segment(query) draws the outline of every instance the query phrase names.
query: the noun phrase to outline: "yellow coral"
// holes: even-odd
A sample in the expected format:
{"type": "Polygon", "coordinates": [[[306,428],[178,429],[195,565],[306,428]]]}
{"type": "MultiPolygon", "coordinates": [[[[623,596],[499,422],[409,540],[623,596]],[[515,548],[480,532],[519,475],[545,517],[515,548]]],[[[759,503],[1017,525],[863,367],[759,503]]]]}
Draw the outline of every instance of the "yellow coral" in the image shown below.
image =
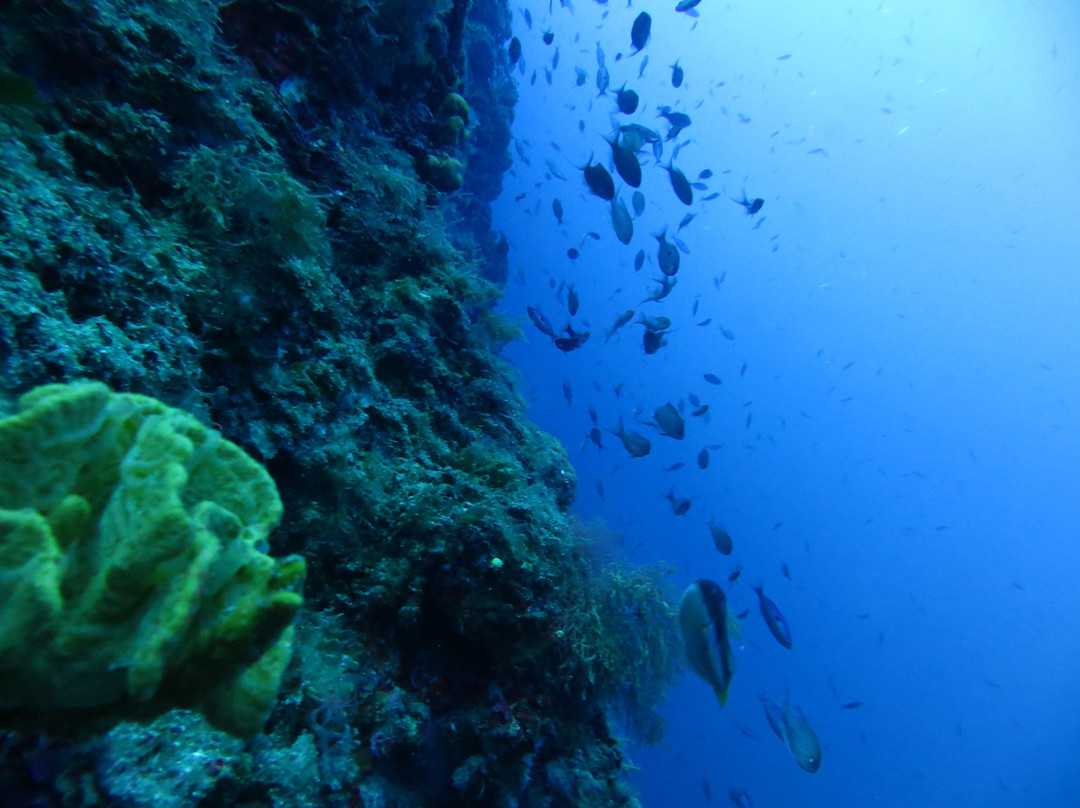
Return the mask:
{"type": "Polygon", "coordinates": [[[274,483],[265,470],[240,449],[187,414],[144,396],[114,393],[100,383],[43,386],[21,397],[17,413],[0,421],[0,712],[18,724],[98,725],[133,715],[144,716],[179,706],[201,709],[217,726],[241,737],[257,734],[274,699],[290,652],[293,620],[300,605],[305,568],[302,558],[271,559],[261,549],[283,511],[274,483]]]}

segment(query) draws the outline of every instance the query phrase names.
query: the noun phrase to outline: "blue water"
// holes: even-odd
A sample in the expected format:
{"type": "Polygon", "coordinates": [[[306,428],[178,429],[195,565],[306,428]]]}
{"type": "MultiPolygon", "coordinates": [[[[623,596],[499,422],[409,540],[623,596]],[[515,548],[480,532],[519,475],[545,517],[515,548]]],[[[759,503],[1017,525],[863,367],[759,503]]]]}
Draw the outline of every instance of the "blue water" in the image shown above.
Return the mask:
{"type": "Polygon", "coordinates": [[[566,445],[580,476],[577,510],[617,529],[634,561],[668,560],[678,592],[699,575],[722,581],[738,563],[745,568],[729,597],[736,611],[748,608],[727,707],[720,709],[708,685],[687,672],[663,708],[669,724],[664,747],[631,750],[647,806],[698,806],[729,803],[728,788],[744,788],[757,806],[1080,806],[1080,607],[1080,195],[1080,9],[1072,2],[701,2],[697,19],[674,12],[674,3],[599,4],[577,0],[573,9],[533,2],[531,32],[518,6],[514,21],[526,63],[514,131],[531,166],[516,156],[495,219],[511,240],[511,278],[502,310],[521,321],[528,340],[504,351],[521,369],[533,417],[566,445]],[[675,162],[693,181],[704,168],[715,173],[688,209],[647,150],[643,155],[647,204],[629,247],[615,241],[607,204],[587,192],[579,169],[593,153],[607,164],[615,99],[596,96],[596,43],[602,44],[614,89],[627,82],[643,99],[631,121],[666,131],[655,110],[666,103],[694,121],[666,150],[687,139],[675,162]],[[769,728],[757,697],[785,700],[800,704],[825,746],[820,772],[804,772],[769,728]],[[674,229],[687,211],[698,215],[679,235],[687,247],[674,291],[663,302],[639,305],[659,273],[654,232],[674,229]],[[539,306],[558,329],[570,322],[560,285],[573,283],[582,301],[574,327],[592,334],[581,350],[564,355],[525,318],[526,305],[539,306]],[[605,345],[604,331],[628,307],[674,320],[664,348],[646,357],[640,325],[627,325],[605,345]],[[635,460],[605,431],[603,452],[587,441],[590,404],[606,428],[623,419],[653,442],[651,455],[635,460]],[[761,582],[791,623],[795,647],[786,651],[768,634],[749,586],[761,582]],[[648,426],[653,410],[668,401],[686,406],[687,438],[676,442],[648,426]],[[642,53],[629,55],[631,22],[643,8],[653,15],[652,39],[642,53]],[[722,520],[736,541],[730,559],[712,549],[707,519],[722,520]],[[744,190],[766,204],[752,219],[731,200],[744,190]],[[668,491],[694,501],[686,516],[673,515],[668,491]],[[690,393],[709,405],[708,417],[690,417],[690,393]],[[680,90],[669,83],[676,57],[686,72],[680,90]],[[704,471],[695,461],[701,447],[717,444],[704,471]],[[561,57],[549,87],[544,75],[557,45],[561,57]],[[566,208],[561,227],[550,210],[556,195],[566,208]],[[587,84],[574,88],[574,66],[587,70],[587,84]],[[642,247],[649,259],[637,274],[632,261],[642,247]]]}

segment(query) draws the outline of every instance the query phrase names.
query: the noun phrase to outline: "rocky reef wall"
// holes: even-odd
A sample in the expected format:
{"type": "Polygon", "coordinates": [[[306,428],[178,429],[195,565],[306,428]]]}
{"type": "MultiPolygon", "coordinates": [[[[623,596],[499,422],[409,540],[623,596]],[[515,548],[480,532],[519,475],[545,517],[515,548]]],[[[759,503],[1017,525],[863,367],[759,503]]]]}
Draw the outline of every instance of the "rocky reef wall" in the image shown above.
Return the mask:
{"type": "Polygon", "coordinates": [[[491,228],[490,203],[500,191],[516,94],[502,43],[509,37],[510,10],[499,0],[236,0],[47,0],[0,7],[0,398],[10,412],[17,396],[40,384],[90,379],[190,412],[267,466],[284,504],[284,521],[270,539],[271,553],[306,558],[307,583],[290,666],[263,735],[246,745],[210,727],[198,713],[175,711],[87,736],[53,715],[46,735],[0,711],[0,760],[0,795],[5,805],[634,805],[610,718],[642,741],[660,737],[655,707],[678,664],[671,599],[659,570],[631,569],[600,549],[602,529],[577,523],[571,512],[576,480],[562,447],[527,421],[512,372],[497,353],[519,330],[490,311],[505,273],[505,243],[491,228]]]}

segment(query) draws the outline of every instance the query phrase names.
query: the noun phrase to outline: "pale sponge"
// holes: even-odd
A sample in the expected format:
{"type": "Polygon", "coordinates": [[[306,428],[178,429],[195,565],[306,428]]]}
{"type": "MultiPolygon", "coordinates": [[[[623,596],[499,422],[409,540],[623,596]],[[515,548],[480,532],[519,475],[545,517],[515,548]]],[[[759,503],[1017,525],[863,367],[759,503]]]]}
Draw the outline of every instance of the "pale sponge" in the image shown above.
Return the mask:
{"type": "Polygon", "coordinates": [[[99,382],[41,386],[20,398],[16,414],[0,420],[0,724],[91,731],[125,718],[151,716],[174,707],[199,709],[218,727],[243,738],[257,734],[274,700],[291,653],[292,623],[300,605],[306,563],[298,555],[276,560],[265,554],[267,537],[281,519],[282,505],[273,481],[265,469],[236,446],[189,415],[145,396],[115,393],[99,382]]]}

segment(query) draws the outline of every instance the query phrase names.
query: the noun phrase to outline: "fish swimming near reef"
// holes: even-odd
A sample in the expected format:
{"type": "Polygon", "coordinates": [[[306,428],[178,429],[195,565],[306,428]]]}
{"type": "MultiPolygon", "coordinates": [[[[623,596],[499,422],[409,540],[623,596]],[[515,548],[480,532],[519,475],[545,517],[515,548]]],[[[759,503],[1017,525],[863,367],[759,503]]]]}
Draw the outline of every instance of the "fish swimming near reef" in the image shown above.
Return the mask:
{"type": "Polygon", "coordinates": [[[733,542],[731,536],[722,525],[710,519],[707,524],[709,528],[711,537],[715,548],[723,555],[730,555],[733,549],[733,542]]]}
{"type": "Polygon", "coordinates": [[[643,336],[643,349],[647,355],[655,354],[659,349],[667,344],[664,336],[666,332],[654,330],[646,330],[643,336]]]}
{"type": "Polygon", "coordinates": [[[672,187],[678,199],[686,205],[691,205],[693,202],[693,190],[684,173],[670,163],[666,166],[662,166],[669,174],[672,187]]]}
{"type": "Polygon", "coordinates": [[[742,193],[743,198],[740,200],[731,197],[732,201],[743,206],[746,211],[746,215],[752,216],[761,210],[765,201],[760,198],[749,200],[744,189],[742,193]]]}
{"type": "Polygon", "coordinates": [[[644,326],[647,330],[658,331],[664,331],[671,328],[672,324],[670,318],[663,316],[651,317],[642,312],[637,323],[644,326]]]}
{"type": "Polygon", "coordinates": [[[664,435],[677,440],[683,440],[685,436],[685,421],[678,411],[670,402],[666,403],[654,411],[654,421],[664,435]]]}
{"type": "Polygon", "coordinates": [[[692,505],[692,500],[685,498],[677,497],[673,489],[664,497],[670,501],[673,513],[677,516],[683,516],[689,511],[692,505]]]}
{"type": "Polygon", "coordinates": [[[543,333],[553,339],[555,338],[555,332],[553,327],[550,322],[542,312],[537,307],[527,306],[527,313],[534,326],[543,333]]]}
{"type": "Polygon", "coordinates": [[[632,457],[642,457],[648,455],[651,450],[651,444],[647,438],[640,434],[634,431],[625,429],[621,415],[616,430],[607,430],[617,436],[622,442],[624,447],[632,457]]]}
{"type": "Polygon", "coordinates": [[[677,247],[673,244],[667,241],[666,236],[667,231],[665,227],[660,234],[653,234],[659,243],[658,252],[658,263],[664,275],[669,276],[674,276],[678,271],[681,259],[677,247]]]}
{"type": "Polygon", "coordinates": [[[629,148],[619,143],[617,138],[607,141],[612,150],[612,159],[618,174],[631,187],[636,188],[640,186],[642,179],[642,173],[640,163],[635,153],[629,148]]]}
{"type": "Polygon", "coordinates": [[[521,57],[522,51],[522,46],[520,40],[515,36],[511,38],[508,48],[508,56],[511,68],[515,66],[521,57]]]}
{"type": "Polygon", "coordinates": [[[563,216],[564,212],[562,202],[557,198],[553,198],[552,205],[553,212],[559,224],[563,224],[563,216]]]}
{"type": "Polygon", "coordinates": [[[615,193],[614,182],[610,174],[601,163],[592,163],[591,156],[589,163],[582,169],[586,183],[594,194],[607,201],[613,200],[615,193]]]}
{"type": "Polygon", "coordinates": [[[635,216],[639,216],[644,212],[646,200],[644,194],[639,191],[634,191],[632,195],[632,206],[635,216]]]}
{"type": "Polygon", "coordinates": [[[787,746],[801,768],[811,773],[817,772],[821,766],[822,752],[819,738],[798,706],[785,703],[782,707],[764,697],[760,697],[768,721],[774,732],[787,746]]]}
{"type": "Polygon", "coordinates": [[[614,333],[627,324],[633,318],[635,311],[633,310],[627,310],[618,316],[613,326],[606,331],[606,337],[605,342],[610,340],[614,333]]]}
{"type": "Polygon", "coordinates": [[[672,66],[672,70],[671,83],[674,88],[680,88],[683,81],[684,75],[684,71],[677,61],[672,66]]]}
{"type": "Polygon", "coordinates": [[[758,596],[760,610],[768,628],[776,640],[784,647],[788,649],[792,649],[792,639],[789,625],[781,612],[774,602],[765,595],[761,584],[753,587],[758,596]]]}
{"type": "Polygon", "coordinates": [[[635,18],[631,31],[631,43],[634,49],[631,53],[636,53],[645,47],[650,37],[652,20],[649,14],[643,11],[635,18]]]}
{"type": "Polygon", "coordinates": [[[619,241],[623,244],[628,245],[632,239],[633,235],[633,221],[631,216],[623,201],[617,195],[612,201],[612,220],[613,228],[619,241]]]}
{"type": "Polygon", "coordinates": [[[554,345],[566,354],[580,348],[588,341],[590,335],[589,331],[577,332],[571,327],[566,327],[567,336],[554,338],[554,345]]]}
{"type": "Polygon", "coordinates": [[[728,611],[724,592],[718,584],[708,579],[698,578],[684,591],[680,604],[679,623],[686,656],[692,670],[713,688],[721,707],[726,704],[729,686],[735,671],[735,658],[730,646],[728,631],[728,611]]]}
{"type": "Polygon", "coordinates": [[[684,113],[673,111],[671,107],[666,105],[659,107],[660,114],[657,117],[664,117],[668,122],[669,126],[669,130],[666,137],[667,140],[672,140],[680,134],[682,130],[691,125],[691,120],[690,116],[684,113]]]}
{"type": "Polygon", "coordinates": [[[626,89],[624,83],[623,87],[616,91],[616,103],[620,112],[628,115],[634,113],[638,107],[639,97],[635,91],[626,89]]]}

